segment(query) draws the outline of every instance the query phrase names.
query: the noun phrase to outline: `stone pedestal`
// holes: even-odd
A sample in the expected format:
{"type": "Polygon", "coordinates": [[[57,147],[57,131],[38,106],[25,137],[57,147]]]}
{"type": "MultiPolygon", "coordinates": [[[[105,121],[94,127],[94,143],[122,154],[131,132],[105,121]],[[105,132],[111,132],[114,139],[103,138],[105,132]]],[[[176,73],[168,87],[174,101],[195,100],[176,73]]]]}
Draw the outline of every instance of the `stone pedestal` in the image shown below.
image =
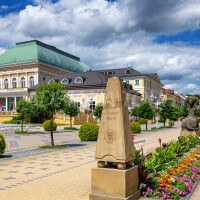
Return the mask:
{"type": "Polygon", "coordinates": [[[138,170],[137,166],[134,166],[130,168],[125,170],[121,170],[109,168],[94,168],[92,169],[91,178],[91,192],[89,198],[89,200],[135,200],[139,199],[140,195],[140,191],[138,189],[138,170]]]}

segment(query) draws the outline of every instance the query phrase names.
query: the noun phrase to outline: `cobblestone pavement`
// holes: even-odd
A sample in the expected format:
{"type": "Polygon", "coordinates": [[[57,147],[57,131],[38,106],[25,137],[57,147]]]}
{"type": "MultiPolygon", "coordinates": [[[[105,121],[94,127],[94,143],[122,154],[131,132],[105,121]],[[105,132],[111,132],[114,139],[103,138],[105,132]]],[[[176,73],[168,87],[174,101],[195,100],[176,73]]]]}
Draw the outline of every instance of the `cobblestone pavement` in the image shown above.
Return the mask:
{"type": "MultiPolygon", "coordinates": [[[[64,199],[71,200],[87,200],[90,190],[90,178],[91,168],[96,166],[96,162],[94,160],[95,143],[74,147],[70,147],[66,149],[49,152],[35,155],[31,155],[18,158],[4,159],[0,159],[0,200],[11,200],[15,199],[20,200],[60,200],[64,199]]],[[[148,138],[144,146],[145,151],[150,148],[158,146],[158,138],[160,137],[165,142],[175,139],[180,135],[180,128],[174,128],[172,129],[164,130],[140,134],[135,138],[148,138]]]]}
{"type": "MultiPolygon", "coordinates": [[[[6,148],[6,152],[15,151],[26,149],[37,148],[44,145],[50,145],[50,135],[47,133],[37,133],[26,135],[16,134],[8,133],[4,133],[5,138],[7,146],[6,148]]],[[[61,130],[63,131],[55,132],[54,135],[55,144],[65,144],[75,142],[79,142],[78,133],[77,131],[67,131],[61,130]]]]}
{"type": "MultiPolygon", "coordinates": [[[[37,148],[44,145],[50,145],[50,136],[49,134],[42,131],[42,127],[41,130],[32,134],[26,135],[17,134],[9,133],[4,133],[5,139],[7,144],[6,151],[7,152],[22,150],[26,149],[37,148]]],[[[69,143],[80,142],[80,140],[78,136],[78,131],[67,131],[63,129],[65,127],[61,126],[58,126],[58,131],[54,133],[54,136],[55,144],[67,144],[69,143]]],[[[152,132],[148,132],[146,135],[144,132],[145,138],[149,138],[145,136],[147,135],[151,135],[152,132]]],[[[135,136],[139,138],[144,137],[143,134],[139,134],[141,135],[135,136]]],[[[153,124],[148,126],[150,130],[151,127],[155,127],[155,124],[153,124]]],[[[142,125],[142,129],[145,129],[145,125],[142,125]]],[[[179,128],[180,123],[176,123],[176,124],[179,128]]],[[[159,124],[159,126],[162,126],[164,124],[159,124]]],[[[155,135],[156,137],[156,132],[155,135]]]]}
{"type": "Polygon", "coordinates": [[[3,160],[0,160],[0,192],[1,200],[11,200],[15,199],[20,200],[41,200],[46,199],[50,200],[73,199],[87,199],[90,185],[90,171],[91,167],[95,166],[94,157],[95,144],[85,146],[68,148],[63,150],[56,150],[52,152],[20,158],[3,160]]]}

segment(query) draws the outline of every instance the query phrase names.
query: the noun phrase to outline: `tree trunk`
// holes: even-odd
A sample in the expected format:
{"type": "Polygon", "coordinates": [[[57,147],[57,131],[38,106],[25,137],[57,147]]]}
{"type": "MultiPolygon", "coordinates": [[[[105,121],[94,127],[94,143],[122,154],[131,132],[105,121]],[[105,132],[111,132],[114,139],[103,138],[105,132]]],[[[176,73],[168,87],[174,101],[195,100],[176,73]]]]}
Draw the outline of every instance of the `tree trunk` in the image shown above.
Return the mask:
{"type": "Polygon", "coordinates": [[[52,130],[50,134],[51,136],[51,146],[54,146],[54,141],[53,132],[52,130]]]}
{"type": "Polygon", "coordinates": [[[166,119],[164,119],[164,126],[165,128],[166,119]]]}
{"type": "Polygon", "coordinates": [[[23,132],[23,123],[24,119],[22,117],[21,124],[21,132],[23,132]]]}
{"type": "Polygon", "coordinates": [[[70,126],[72,129],[72,117],[70,115],[70,126]]]}
{"type": "MultiPolygon", "coordinates": [[[[52,129],[50,133],[51,137],[51,146],[54,146],[54,139],[53,135],[53,131],[52,129]]],[[[51,127],[53,127],[53,116],[51,119],[51,127]]]]}
{"type": "Polygon", "coordinates": [[[148,130],[148,126],[147,123],[148,125],[147,119],[145,122],[146,126],[146,130],[148,130]]]}

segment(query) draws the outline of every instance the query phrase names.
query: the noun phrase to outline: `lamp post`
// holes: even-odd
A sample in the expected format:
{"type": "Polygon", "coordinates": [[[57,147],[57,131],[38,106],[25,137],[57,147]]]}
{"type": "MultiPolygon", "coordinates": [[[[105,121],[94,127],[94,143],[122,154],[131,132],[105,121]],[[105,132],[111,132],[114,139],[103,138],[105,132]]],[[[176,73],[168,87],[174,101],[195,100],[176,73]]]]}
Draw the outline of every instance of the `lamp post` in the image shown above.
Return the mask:
{"type": "Polygon", "coordinates": [[[158,113],[158,107],[161,102],[162,104],[163,95],[159,98],[158,98],[155,96],[151,95],[151,100],[153,105],[154,105],[156,116],[155,115],[156,125],[156,129],[158,129],[158,122],[159,118],[158,113]]]}

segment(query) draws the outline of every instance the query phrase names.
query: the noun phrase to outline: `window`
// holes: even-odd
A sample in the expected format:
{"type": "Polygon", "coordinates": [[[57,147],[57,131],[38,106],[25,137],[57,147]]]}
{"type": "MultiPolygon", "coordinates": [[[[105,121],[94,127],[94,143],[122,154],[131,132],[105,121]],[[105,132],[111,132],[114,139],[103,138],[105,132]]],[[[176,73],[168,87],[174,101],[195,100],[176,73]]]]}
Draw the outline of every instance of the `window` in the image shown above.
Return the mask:
{"type": "Polygon", "coordinates": [[[52,79],[52,81],[51,79],[48,83],[54,82],[56,81],[52,79]]]}
{"type": "Polygon", "coordinates": [[[45,80],[46,82],[46,77],[44,75],[42,79],[44,83],[45,80]]]}
{"type": "Polygon", "coordinates": [[[74,83],[79,84],[83,83],[83,78],[79,77],[77,77],[74,82],[74,83]]]}
{"type": "Polygon", "coordinates": [[[127,69],[125,72],[125,74],[131,74],[132,72],[132,70],[131,69],[127,69]]]}
{"type": "Polygon", "coordinates": [[[4,88],[7,89],[8,89],[9,85],[8,79],[5,79],[4,84],[4,88]]]}
{"type": "Polygon", "coordinates": [[[139,80],[135,80],[135,85],[139,85],[140,84],[139,80]]]}
{"type": "Polygon", "coordinates": [[[24,88],[26,87],[25,78],[23,76],[21,79],[21,87],[24,88]]]}
{"type": "Polygon", "coordinates": [[[129,85],[129,81],[125,81],[126,84],[129,85]]]}
{"type": "Polygon", "coordinates": [[[32,87],[34,86],[34,77],[32,75],[29,80],[29,86],[32,87]]]}
{"type": "Polygon", "coordinates": [[[95,108],[95,101],[91,100],[89,102],[89,110],[93,111],[95,108]]]}
{"type": "Polygon", "coordinates": [[[1,81],[0,83],[0,90],[1,88],[1,81]]]}
{"type": "Polygon", "coordinates": [[[111,71],[106,74],[109,76],[110,76],[114,74],[114,71],[111,71]]]}
{"type": "Polygon", "coordinates": [[[13,88],[17,88],[17,79],[15,78],[13,78],[12,82],[12,86],[13,88]]]}
{"type": "Polygon", "coordinates": [[[64,85],[65,85],[69,84],[69,80],[66,78],[64,79],[60,82],[64,85]]]}

